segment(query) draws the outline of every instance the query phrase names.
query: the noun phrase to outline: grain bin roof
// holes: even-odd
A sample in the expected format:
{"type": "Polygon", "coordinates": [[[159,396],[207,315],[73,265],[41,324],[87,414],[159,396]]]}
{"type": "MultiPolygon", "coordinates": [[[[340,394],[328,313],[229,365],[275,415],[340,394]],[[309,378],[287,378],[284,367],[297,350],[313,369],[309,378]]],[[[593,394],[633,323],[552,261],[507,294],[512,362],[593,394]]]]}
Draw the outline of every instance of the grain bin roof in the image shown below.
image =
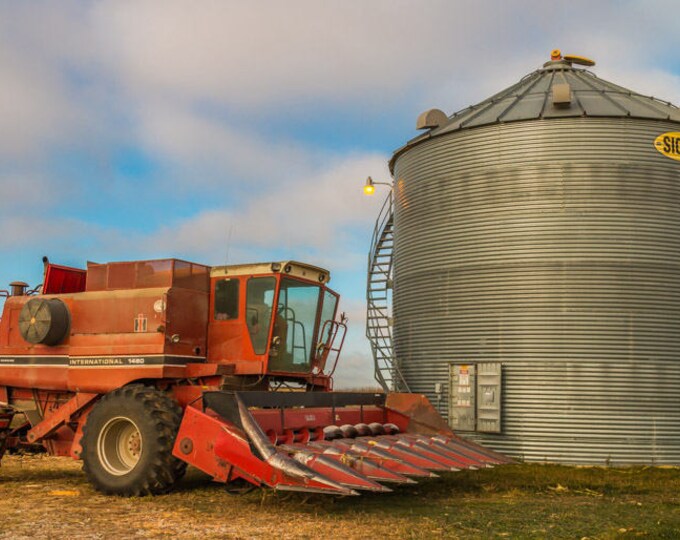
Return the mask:
{"type": "Polygon", "coordinates": [[[541,68],[527,75],[514,85],[477,104],[461,110],[449,117],[447,121],[415,138],[396,151],[390,163],[391,170],[397,157],[412,146],[433,137],[461,130],[501,123],[529,120],[577,117],[617,117],[680,121],[680,108],[668,102],[646,96],[599,78],[588,70],[575,68],[566,60],[549,61],[541,68]]]}

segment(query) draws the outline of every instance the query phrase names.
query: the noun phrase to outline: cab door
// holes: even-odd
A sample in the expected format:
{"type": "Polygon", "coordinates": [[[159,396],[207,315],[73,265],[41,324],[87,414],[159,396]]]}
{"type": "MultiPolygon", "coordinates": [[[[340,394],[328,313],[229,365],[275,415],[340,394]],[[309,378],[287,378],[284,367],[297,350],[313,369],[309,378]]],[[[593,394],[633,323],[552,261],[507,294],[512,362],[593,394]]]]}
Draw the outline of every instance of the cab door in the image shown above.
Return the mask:
{"type": "Polygon", "coordinates": [[[208,331],[208,361],[212,363],[227,364],[237,364],[244,361],[253,360],[252,350],[249,352],[243,337],[247,334],[244,315],[244,293],[242,280],[238,278],[219,278],[211,279],[211,295],[208,331]]]}

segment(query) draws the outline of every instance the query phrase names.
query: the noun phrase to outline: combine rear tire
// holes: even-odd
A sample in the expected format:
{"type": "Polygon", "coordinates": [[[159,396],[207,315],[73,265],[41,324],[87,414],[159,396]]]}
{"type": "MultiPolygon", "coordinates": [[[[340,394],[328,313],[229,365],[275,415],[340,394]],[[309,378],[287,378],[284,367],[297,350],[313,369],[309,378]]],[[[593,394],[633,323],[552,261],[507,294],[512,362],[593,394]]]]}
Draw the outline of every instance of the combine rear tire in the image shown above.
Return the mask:
{"type": "Polygon", "coordinates": [[[83,468],[88,478],[97,490],[105,493],[126,496],[137,496],[167,493],[184,473],[186,464],[172,456],[172,449],[183,413],[179,405],[161,391],[138,384],[118,389],[106,395],[97,403],[88,417],[83,431],[82,446],[83,468]]]}

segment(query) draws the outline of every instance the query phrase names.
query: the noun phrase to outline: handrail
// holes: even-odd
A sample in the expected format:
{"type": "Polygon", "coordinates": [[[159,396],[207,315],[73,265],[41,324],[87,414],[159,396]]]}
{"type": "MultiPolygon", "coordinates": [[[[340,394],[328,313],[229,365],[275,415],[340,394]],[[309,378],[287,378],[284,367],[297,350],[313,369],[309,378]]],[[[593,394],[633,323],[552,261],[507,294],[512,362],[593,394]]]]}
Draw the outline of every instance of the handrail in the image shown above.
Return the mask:
{"type": "Polygon", "coordinates": [[[377,244],[387,223],[393,217],[393,193],[391,189],[384,201],[375,224],[369,251],[369,272],[372,266],[373,258],[375,257],[377,244]]]}
{"type": "Polygon", "coordinates": [[[345,322],[332,321],[332,337],[329,341],[328,347],[324,361],[324,368],[331,354],[335,353],[334,359],[332,362],[332,367],[327,375],[332,378],[337,367],[340,353],[343,347],[347,331],[347,327],[345,322]],[[334,347],[336,339],[342,330],[339,346],[334,347]]]}
{"type": "Polygon", "coordinates": [[[366,298],[367,302],[366,335],[370,342],[374,363],[374,372],[376,380],[386,392],[394,390],[401,391],[409,391],[408,386],[401,373],[393,355],[392,336],[390,325],[390,305],[389,294],[393,266],[392,245],[387,243],[392,233],[393,219],[393,194],[390,190],[382,206],[375,223],[368,256],[368,268],[366,298]]]}

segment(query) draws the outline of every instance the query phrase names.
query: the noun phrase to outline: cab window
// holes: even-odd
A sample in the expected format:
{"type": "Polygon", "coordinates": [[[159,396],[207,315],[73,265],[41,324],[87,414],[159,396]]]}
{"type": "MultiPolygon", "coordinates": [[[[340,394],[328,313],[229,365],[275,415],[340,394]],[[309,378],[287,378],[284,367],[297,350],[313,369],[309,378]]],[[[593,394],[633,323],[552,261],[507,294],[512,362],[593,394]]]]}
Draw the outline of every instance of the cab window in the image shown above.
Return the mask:
{"type": "Polygon", "coordinates": [[[247,284],[246,299],[246,320],[253,348],[256,354],[264,354],[267,350],[270,327],[272,318],[274,294],[276,285],[276,279],[272,277],[261,277],[259,278],[250,278],[247,284]]]}
{"type": "Polygon", "coordinates": [[[311,370],[312,351],[314,350],[317,327],[317,318],[320,296],[320,286],[288,278],[282,278],[279,295],[276,318],[274,325],[274,334],[280,338],[280,347],[276,356],[270,359],[269,367],[272,371],[295,372],[307,372],[311,370]]]}
{"type": "Polygon", "coordinates": [[[215,285],[215,303],[214,316],[215,320],[229,320],[238,318],[239,294],[239,281],[234,279],[218,280],[215,285]]]}

